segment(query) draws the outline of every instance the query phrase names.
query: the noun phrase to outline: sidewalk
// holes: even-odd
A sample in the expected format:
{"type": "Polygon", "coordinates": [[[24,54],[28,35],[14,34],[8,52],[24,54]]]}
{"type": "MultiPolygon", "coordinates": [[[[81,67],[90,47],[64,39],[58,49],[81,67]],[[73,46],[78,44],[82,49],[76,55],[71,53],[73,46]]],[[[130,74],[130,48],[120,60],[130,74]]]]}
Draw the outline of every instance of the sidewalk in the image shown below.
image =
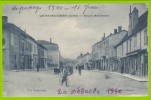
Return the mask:
{"type": "Polygon", "coordinates": [[[123,74],[116,72],[105,71],[95,70],[91,70],[93,71],[102,72],[106,72],[115,74],[123,76],[137,81],[142,82],[148,82],[148,77],[143,77],[139,76],[141,77],[137,76],[136,76],[124,73],[125,74],[123,74]]]}

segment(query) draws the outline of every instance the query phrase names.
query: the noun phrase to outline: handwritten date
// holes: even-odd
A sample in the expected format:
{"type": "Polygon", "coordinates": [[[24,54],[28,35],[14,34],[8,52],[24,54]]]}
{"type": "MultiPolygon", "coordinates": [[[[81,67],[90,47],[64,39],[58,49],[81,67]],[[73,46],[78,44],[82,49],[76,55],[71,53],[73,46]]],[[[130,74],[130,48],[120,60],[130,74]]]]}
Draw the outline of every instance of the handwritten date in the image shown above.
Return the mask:
{"type": "Polygon", "coordinates": [[[107,91],[108,94],[118,94],[122,93],[122,90],[121,89],[113,88],[108,88],[107,91]]]}
{"type": "Polygon", "coordinates": [[[56,10],[75,10],[73,11],[78,10],[82,10],[83,12],[81,13],[85,14],[87,10],[95,10],[99,8],[95,5],[85,4],[87,5],[73,5],[70,7],[69,5],[68,7],[61,5],[56,5],[52,4],[54,5],[50,5],[49,4],[48,9],[53,11],[56,10]]]}

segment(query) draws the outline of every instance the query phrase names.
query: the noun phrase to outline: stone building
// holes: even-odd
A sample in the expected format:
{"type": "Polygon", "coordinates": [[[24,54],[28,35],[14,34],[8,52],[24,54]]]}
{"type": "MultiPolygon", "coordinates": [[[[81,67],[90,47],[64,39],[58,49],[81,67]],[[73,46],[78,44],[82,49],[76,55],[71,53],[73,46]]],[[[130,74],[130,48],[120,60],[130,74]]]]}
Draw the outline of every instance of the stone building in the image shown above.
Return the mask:
{"type": "MultiPolygon", "coordinates": [[[[31,69],[32,67],[32,43],[29,41],[35,42],[35,40],[29,36],[26,32],[20,29],[20,28],[13,24],[8,22],[8,20],[7,16],[4,16],[2,17],[3,21],[2,26],[3,34],[2,32],[3,36],[2,39],[3,45],[2,49],[3,53],[3,69],[9,69],[13,70],[24,69],[31,69]]],[[[35,54],[37,54],[36,52],[35,54]]]]}
{"type": "Polygon", "coordinates": [[[59,48],[58,44],[52,43],[50,38],[50,42],[43,40],[38,40],[38,43],[42,45],[46,48],[47,48],[47,68],[54,67],[59,67],[59,54],[60,56],[59,52],[59,48]]]}

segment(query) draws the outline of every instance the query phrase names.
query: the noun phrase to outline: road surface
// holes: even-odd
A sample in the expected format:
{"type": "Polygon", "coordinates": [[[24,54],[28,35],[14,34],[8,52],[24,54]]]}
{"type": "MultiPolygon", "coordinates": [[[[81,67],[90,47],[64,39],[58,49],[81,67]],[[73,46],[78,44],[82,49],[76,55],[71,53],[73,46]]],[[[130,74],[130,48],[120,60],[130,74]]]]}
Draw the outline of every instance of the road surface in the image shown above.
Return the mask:
{"type": "Polygon", "coordinates": [[[50,96],[99,96],[126,96],[131,96],[142,95],[140,96],[148,95],[148,82],[139,82],[123,76],[112,73],[96,71],[92,70],[93,71],[83,70],[82,71],[82,75],[77,74],[79,73],[75,69],[73,75],[69,76],[70,83],[69,87],[66,87],[65,84],[62,86],[59,85],[59,81],[60,75],[53,74],[53,70],[44,70],[39,72],[33,71],[3,71],[3,96],[15,96],[19,97],[26,96],[28,97],[33,96],[37,97],[38,96],[43,96],[41,97],[50,96]]]}

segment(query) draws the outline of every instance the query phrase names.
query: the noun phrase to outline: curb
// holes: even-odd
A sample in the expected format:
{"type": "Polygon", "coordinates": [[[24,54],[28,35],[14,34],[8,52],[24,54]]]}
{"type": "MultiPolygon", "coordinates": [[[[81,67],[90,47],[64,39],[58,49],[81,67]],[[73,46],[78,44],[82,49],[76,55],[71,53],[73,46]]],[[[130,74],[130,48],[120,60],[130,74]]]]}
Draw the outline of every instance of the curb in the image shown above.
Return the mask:
{"type": "Polygon", "coordinates": [[[144,78],[140,77],[132,76],[128,74],[122,74],[117,72],[103,71],[96,70],[92,70],[92,71],[97,72],[106,72],[114,74],[120,75],[124,77],[132,79],[139,82],[148,82],[148,78],[144,78]]]}

